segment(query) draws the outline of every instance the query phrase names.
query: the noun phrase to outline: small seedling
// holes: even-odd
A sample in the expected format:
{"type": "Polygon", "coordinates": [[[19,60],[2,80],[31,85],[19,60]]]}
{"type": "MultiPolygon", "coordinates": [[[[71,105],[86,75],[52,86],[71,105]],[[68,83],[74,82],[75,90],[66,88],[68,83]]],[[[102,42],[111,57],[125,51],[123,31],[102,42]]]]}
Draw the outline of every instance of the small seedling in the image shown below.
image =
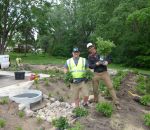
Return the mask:
{"type": "Polygon", "coordinates": [[[60,117],[60,118],[53,120],[52,121],[52,125],[53,125],[60,130],[64,130],[68,128],[69,126],[69,124],[67,118],[63,117],[60,117]]]}
{"type": "Polygon", "coordinates": [[[22,127],[18,126],[18,128],[17,126],[15,130],[23,130],[22,127]]]}
{"type": "Polygon", "coordinates": [[[9,97],[3,97],[0,101],[0,103],[1,105],[8,104],[9,99],[7,98],[9,97]]]}
{"type": "Polygon", "coordinates": [[[43,122],[42,118],[41,117],[37,117],[37,123],[40,124],[43,122]]]}
{"type": "Polygon", "coordinates": [[[140,99],[140,103],[146,106],[149,104],[150,104],[150,95],[145,95],[140,99]]]}
{"type": "Polygon", "coordinates": [[[88,114],[88,110],[84,108],[78,107],[74,109],[73,112],[75,115],[75,116],[80,117],[87,116],[88,114]]]}
{"type": "Polygon", "coordinates": [[[113,111],[113,107],[112,104],[111,104],[107,102],[101,102],[103,103],[98,103],[96,104],[96,108],[97,112],[101,112],[107,117],[111,117],[113,111]]]}
{"type": "Polygon", "coordinates": [[[146,114],[145,113],[144,119],[145,125],[150,127],[150,113],[146,114]]]}
{"type": "Polygon", "coordinates": [[[25,116],[25,112],[23,111],[19,111],[18,114],[20,118],[23,118],[25,116]]]}
{"type": "Polygon", "coordinates": [[[71,128],[68,130],[84,130],[84,126],[82,125],[78,122],[76,122],[76,124],[71,128]]]}
{"type": "Polygon", "coordinates": [[[53,96],[52,95],[51,93],[48,93],[48,96],[49,98],[53,96]]]}
{"type": "Polygon", "coordinates": [[[0,128],[4,128],[6,124],[6,121],[5,120],[0,118],[0,128]]]}
{"type": "Polygon", "coordinates": [[[45,81],[45,86],[49,86],[49,80],[47,78],[45,81]]]}

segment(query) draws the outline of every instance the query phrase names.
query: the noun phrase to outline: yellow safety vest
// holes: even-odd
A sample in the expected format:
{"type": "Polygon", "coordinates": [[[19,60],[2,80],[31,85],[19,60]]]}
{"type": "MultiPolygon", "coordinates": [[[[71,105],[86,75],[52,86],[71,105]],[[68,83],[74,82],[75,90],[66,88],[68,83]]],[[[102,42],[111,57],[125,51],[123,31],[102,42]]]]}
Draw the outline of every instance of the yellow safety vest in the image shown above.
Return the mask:
{"type": "Polygon", "coordinates": [[[79,57],[77,66],[74,62],[73,58],[68,59],[67,62],[68,68],[69,70],[72,74],[73,78],[84,78],[85,69],[86,59],[81,57],[79,57]]]}

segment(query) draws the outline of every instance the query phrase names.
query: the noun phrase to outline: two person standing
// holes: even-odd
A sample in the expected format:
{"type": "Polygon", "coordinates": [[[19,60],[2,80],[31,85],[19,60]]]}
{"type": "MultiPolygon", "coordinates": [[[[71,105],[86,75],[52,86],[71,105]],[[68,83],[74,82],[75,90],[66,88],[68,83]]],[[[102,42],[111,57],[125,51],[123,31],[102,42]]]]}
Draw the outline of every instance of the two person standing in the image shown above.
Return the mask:
{"type": "Polygon", "coordinates": [[[78,48],[74,48],[72,53],[73,57],[67,60],[65,65],[64,68],[64,73],[71,72],[71,73],[73,77],[73,82],[71,86],[73,90],[74,94],[74,99],[76,107],[80,106],[79,105],[80,100],[79,99],[79,94],[82,94],[83,96],[83,103],[86,104],[87,104],[88,100],[88,89],[84,81],[86,80],[84,76],[85,72],[88,67],[91,69],[94,69],[94,76],[92,80],[93,85],[94,101],[97,102],[98,102],[99,97],[98,99],[99,91],[98,89],[99,85],[99,81],[102,80],[103,80],[107,87],[112,97],[114,103],[119,110],[120,108],[119,102],[114,89],[109,75],[107,71],[107,65],[109,61],[106,59],[102,61],[99,59],[101,58],[99,54],[98,55],[95,47],[92,43],[88,43],[87,46],[88,51],[89,53],[88,60],[88,64],[85,58],[79,57],[80,53],[78,48]]]}

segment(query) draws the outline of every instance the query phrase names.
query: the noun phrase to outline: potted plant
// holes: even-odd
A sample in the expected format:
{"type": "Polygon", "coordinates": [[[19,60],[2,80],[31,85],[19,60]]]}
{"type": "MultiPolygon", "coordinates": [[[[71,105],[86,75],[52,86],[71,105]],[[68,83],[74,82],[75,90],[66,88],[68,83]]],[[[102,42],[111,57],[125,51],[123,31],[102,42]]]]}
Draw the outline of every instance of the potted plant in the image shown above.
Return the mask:
{"type": "Polygon", "coordinates": [[[15,76],[16,81],[17,80],[21,80],[25,79],[25,72],[21,70],[23,70],[23,68],[22,59],[20,58],[16,58],[16,71],[14,72],[15,76]]]}

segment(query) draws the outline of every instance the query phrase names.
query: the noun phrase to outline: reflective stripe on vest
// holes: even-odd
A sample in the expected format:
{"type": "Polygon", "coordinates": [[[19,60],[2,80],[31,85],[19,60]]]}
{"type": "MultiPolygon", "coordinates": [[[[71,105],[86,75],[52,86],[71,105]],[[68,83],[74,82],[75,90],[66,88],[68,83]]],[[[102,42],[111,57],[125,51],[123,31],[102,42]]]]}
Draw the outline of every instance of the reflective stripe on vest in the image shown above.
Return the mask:
{"type": "Polygon", "coordinates": [[[67,62],[68,68],[69,70],[72,74],[73,78],[84,78],[85,68],[86,61],[85,58],[79,57],[77,66],[74,62],[73,58],[68,59],[67,62]]]}

